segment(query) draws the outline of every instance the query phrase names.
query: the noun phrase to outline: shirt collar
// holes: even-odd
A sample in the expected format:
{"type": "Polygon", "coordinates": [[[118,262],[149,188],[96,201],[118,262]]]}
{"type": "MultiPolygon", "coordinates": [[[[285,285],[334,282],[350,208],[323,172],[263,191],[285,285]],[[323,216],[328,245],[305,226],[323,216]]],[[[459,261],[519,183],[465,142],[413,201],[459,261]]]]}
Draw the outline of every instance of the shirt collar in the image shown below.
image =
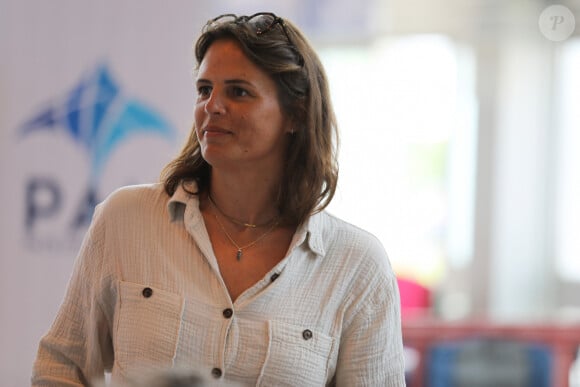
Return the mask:
{"type": "Polygon", "coordinates": [[[187,207],[194,207],[199,215],[197,220],[201,219],[199,212],[199,201],[198,196],[192,193],[197,192],[197,183],[193,181],[189,181],[178,184],[176,190],[170,198],[167,205],[171,222],[184,222],[187,207]]]}
{"type": "Polygon", "coordinates": [[[323,230],[324,217],[323,213],[318,213],[309,217],[298,229],[295,235],[293,246],[299,246],[303,244],[309,248],[314,253],[318,256],[324,256],[326,251],[326,246],[324,245],[322,236],[323,230]]]}
{"type": "MultiPolygon", "coordinates": [[[[196,223],[202,220],[201,214],[199,210],[199,197],[191,192],[197,192],[197,184],[191,180],[178,185],[174,193],[170,198],[167,205],[171,222],[185,222],[186,212],[194,215],[192,217],[188,217],[191,222],[196,223]]],[[[295,234],[291,244],[292,248],[302,245],[306,246],[314,253],[318,256],[324,256],[326,251],[326,246],[324,245],[322,235],[324,227],[324,213],[318,213],[309,217],[298,229],[295,234]]]]}

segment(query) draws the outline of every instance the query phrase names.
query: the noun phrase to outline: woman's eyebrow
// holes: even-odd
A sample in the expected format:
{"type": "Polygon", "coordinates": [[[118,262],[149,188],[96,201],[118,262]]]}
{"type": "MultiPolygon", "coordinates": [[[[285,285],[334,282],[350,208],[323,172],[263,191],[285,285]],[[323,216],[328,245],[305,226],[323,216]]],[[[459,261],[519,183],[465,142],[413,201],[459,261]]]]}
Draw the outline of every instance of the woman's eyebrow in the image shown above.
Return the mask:
{"type": "MultiPolygon", "coordinates": [[[[251,87],[255,87],[255,84],[247,80],[234,78],[235,79],[228,79],[223,82],[227,85],[243,85],[251,87]]],[[[202,78],[196,80],[196,85],[211,85],[214,83],[208,79],[202,78]]]]}
{"type": "Polygon", "coordinates": [[[251,86],[253,86],[253,83],[243,79],[230,79],[228,80],[227,80],[223,83],[230,84],[241,84],[251,86]]]}

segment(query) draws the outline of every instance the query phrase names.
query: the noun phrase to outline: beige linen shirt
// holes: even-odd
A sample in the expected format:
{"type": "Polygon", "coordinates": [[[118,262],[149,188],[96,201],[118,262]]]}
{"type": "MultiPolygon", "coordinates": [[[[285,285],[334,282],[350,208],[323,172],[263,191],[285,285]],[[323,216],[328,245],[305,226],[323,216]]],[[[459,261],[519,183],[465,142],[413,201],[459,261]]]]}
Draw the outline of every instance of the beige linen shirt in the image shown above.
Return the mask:
{"type": "Polygon", "coordinates": [[[273,386],[404,386],[403,348],[401,334],[399,298],[396,280],[383,247],[374,236],[324,212],[314,215],[296,231],[285,258],[262,279],[232,302],[221,275],[199,207],[198,198],[180,187],[170,199],[161,184],[124,187],[111,195],[97,208],[75,264],[63,303],[51,328],[41,340],[32,376],[32,386],[79,386],[101,378],[107,369],[116,385],[122,384],[128,376],[141,371],[175,367],[194,369],[212,385],[273,386]]]}

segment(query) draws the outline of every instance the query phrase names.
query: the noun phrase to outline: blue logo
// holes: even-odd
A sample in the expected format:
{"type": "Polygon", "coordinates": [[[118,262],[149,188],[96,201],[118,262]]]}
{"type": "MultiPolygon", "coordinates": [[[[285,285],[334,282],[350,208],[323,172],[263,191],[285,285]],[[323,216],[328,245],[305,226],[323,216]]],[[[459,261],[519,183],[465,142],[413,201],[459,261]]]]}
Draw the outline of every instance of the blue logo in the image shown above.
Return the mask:
{"type": "MultiPolygon", "coordinates": [[[[80,207],[71,223],[72,228],[78,228],[89,223],[97,201],[97,189],[107,162],[113,151],[126,141],[135,135],[149,133],[158,135],[168,140],[174,140],[176,132],[172,126],[150,107],[124,94],[106,66],[102,65],[82,80],[68,94],[65,98],[51,103],[49,107],[35,115],[18,129],[21,136],[29,136],[39,131],[62,131],[76,144],[84,149],[89,158],[90,166],[89,187],[80,207]]],[[[26,227],[29,234],[39,220],[49,218],[58,212],[61,206],[61,194],[57,183],[46,177],[30,179],[26,189],[26,227]],[[47,201],[47,196],[53,199],[47,201]],[[42,196],[43,200],[36,199],[42,196]]]]}

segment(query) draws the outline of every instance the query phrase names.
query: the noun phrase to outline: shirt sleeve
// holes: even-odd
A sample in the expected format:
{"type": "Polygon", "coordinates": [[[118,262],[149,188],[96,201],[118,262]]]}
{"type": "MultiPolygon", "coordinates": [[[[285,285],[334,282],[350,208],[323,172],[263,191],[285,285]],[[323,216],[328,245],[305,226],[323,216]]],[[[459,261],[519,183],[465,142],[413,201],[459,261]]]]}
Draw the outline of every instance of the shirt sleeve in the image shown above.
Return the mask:
{"type": "Polygon", "coordinates": [[[399,293],[395,276],[387,262],[387,254],[383,253],[386,265],[379,268],[366,268],[371,270],[371,279],[362,277],[361,281],[367,280],[365,292],[353,301],[353,314],[345,327],[341,341],[335,377],[336,386],[377,386],[396,387],[405,386],[404,358],[401,325],[399,293]]]}
{"type": "Polygon", "coordinates": [[[41,339],[33,368],[31,382],[32,386],[83,386],[104,378],[104,370],[112,368],[113,354],[111,336],[111,306],[116,298],[110,282],[110,276],[105,273],[103,256],[104,226],[97,206],[94,219],[84,239],[73,268],[73,272],[63,301],[52,325],[49,330],[41,339]],[[103,302],[107,297],[112,300],[103,302]]]}

